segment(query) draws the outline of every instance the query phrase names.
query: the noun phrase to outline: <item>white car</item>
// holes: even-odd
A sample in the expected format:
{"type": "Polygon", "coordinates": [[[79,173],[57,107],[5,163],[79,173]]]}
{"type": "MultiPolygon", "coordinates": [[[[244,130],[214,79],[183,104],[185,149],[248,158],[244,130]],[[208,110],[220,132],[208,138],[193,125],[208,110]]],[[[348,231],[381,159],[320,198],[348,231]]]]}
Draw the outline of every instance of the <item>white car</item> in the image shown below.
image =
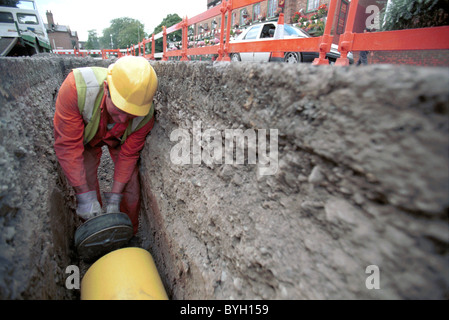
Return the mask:
{"type": "MultiPolygon", "coordinates": [[[[231,43],[240,43],[248,41],[260,41],[273,40],[275,31],[277,27],[277,22],[272,21],[253,25],[244,30],[237,38],[231,41],[231,43]]],[[[271,58],[271,52],[235,52],[230,54],[231,61],[267,62],[276,61],[278,60],[271,58]]],[[[318,52],[299,52],[285,52],[284,55],[283,61],[287,63],[312,62],[314,59],[320,57],[318,52]]],[[[306,31],[292,25],[284,24],[284,39],[303,38],[307,38],[311,37],[306,31]]],[[[334,63],[336,59],[340,57],[340,53],[336,44],[332,44],[330,52],[325,56],[329,59],[330,63],[334,63]]],[[[352,52],[348,54],[351,65],[353,62],[352,52]]]]}

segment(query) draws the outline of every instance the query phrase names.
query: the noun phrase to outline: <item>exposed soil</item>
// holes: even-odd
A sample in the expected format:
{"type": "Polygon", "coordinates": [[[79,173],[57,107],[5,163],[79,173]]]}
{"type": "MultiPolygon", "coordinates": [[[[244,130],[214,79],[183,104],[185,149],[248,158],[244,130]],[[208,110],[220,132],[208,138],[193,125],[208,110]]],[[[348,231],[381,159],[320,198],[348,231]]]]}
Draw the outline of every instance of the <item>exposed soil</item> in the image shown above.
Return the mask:
{"type": "MultiPolygon", "coordinates": [[[[154,258],[170,299],[447,299],[449,295],[448,229],[449,187],[449,71],[442,68],[398,67],[383,65],[360,68],[315,67],[308,65],[288,66],[281,64],[209,63],[153,63],[159,78],[159,87],[156,99],[156,125],[148,137],[139,162],[143,197],[139,236],[154,258]],[[224,148],[225,129],[278,130],[278,154],[276,174],[264,176],[260,174],[260,164],[212,163],[177,165],[169,158],[176,141],[169,141],[175,129],[184,129],[193,139],[198,132],[194,127],[200,120],[202,133],[211,128],[219,130],[224,148]],[[380,271],[380,289],[371,290],[366,287],[366,267],[377,265],[380,271]]],[[[110,62],[45,54],[30,58],[0,58],[0,299],[79,299],[79,291],[65,288],[66,266],[78,265],[84,273],[89,266],[79,261],[73,247],[73,233],[80,222],[74,214],[75,202],[73,191],[62,174],[52,146],[54,102],[60,85],[72,67],[106,65],[110,62]]],[[[108,191],[112,182],[113,166],[105,148],[98,176],[103,191],[108,191]]],[[[205,156],[214,152],[213,144],[204,139],[200,145],[205,156]]]]}

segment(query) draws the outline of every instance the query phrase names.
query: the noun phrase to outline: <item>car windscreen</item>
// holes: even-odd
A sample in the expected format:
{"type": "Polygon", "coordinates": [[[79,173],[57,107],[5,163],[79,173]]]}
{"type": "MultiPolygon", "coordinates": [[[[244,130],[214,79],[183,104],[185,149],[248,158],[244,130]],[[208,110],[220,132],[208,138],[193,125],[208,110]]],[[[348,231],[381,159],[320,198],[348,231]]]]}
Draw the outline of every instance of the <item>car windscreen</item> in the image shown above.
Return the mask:
{"type": "Polygon", "coordinates": [[[17,2],[15,6],[21,9],[33,10],[37,10],[36,9],[35,5],[33,1],[23,0],[21,0],[17,2]]]}
{"type": "Polygon", "coordinates": [[[19,23],[24,24],[38,24],[38,20],[36,16],[37,15],[31,14],[18,13],[17,16],[17,20],[18,18],[19,23]]]}
{"type": "Polygon", "coordinates": [[[256,25],[258,26],[253,26],[246,34],[244,38],[246,40],[251,40],[256,39],[260,32],[261,26],[262,25],[256,25]]]}
{"type": "Polygon", "coordinates": [[[289,25],[284,25],[284,29],[285,35],[291,36],[306,37],[307,37],[306,33],[299,29],[291,26],[289,25]]]}

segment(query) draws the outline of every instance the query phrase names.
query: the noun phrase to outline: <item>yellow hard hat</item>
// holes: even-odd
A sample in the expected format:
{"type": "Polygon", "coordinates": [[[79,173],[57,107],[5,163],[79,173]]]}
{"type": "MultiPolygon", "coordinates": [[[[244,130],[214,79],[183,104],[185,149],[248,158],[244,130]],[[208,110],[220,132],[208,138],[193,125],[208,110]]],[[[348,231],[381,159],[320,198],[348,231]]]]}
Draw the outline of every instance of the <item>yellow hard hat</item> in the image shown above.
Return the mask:
{"type": "Polygon", "coordinates": [[[158,82],[156,73],[148,61],[144,57],[126,56],[121,58],[115,63],[109,66],[107,80],[112,101],[116,107],[127,113],[137,116],[143,116],[147,115],[150,109],[154,95],[157,89],[158,82]]]}

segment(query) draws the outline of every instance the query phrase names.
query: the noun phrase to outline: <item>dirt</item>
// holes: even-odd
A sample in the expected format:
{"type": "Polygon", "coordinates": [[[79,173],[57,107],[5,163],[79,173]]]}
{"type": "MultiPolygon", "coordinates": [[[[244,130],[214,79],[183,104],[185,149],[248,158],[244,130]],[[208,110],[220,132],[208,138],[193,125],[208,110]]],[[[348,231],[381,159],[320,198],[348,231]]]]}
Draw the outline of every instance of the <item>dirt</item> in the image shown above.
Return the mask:
{"type": "MultiPolygon", "coordinates": [[[[154,65],[160,81],[157,103],[157,123],[143,151],[141,167],[148,228],[153,236],[148,247],[157,259],[161,274],[172,297],[179,299],[368,299],[443,298],[448,296],[448,272],[447,247],[449,236],[447,220],[448,206],[448,70],[385,66],[373,66],[365,68],[320,68],[304,65],[294,67],[277,64],[159,64],[154,65]],[[197,122],[201,121],[203,134],[209,127],[218,130],[223,138],[225,129],[279,129],[279,169],[274,175],[260,176],[257,164],[197,164],[175,165],[169,156],[178,140],[168,143],[174,130],[185,129],[193,141],[197,122]],[[378,265],[380,272],[380,290],[369,290],[366,286],[367,266],[378,265]]],[[[203,142],[203,151],[210,151],[211,146],[203,142]]]]}
{"type": "MultiPolygon", "coordinates": [[[[178,63],[152,63],[160,79],[156,100],[156,125],[148,137],[139,162],[143,197],[139,234],[143,245],[153,256],[170,299],[447,299],[449,278],[448,248],[449,140],[449,74],[448,69],[381,65],[357,68],[317,67],[306,65],[223,63],[178,63]],[[202,133],[214,127],[224,139],[226,129],[278,130],[277,173],[261,176],[261,163],[227,164],[174,164],[169,155],[178,141],[170,141],[170,135],[177,129],[182,129],[193,138],[200,120],[202,133]],[[369,266],[378,266],[380,278],[380,289],[368,289],[369,266]]],[[[106,65],[110,62],[87,59],[42,55],[32,58],[0,58],[0,252],[0,299],[79,299],[79,290],[68,290],[65,285],[67,265],[76,265],[85,270],[73,250],[73,233],[79,223],[74,214],[75,201],[73,192],[62,175],[52,147],[54,102],[59,86],[71,68],[90,65],[106,65]]],[[[99,175],[101,187],[106,192],[112,182],[112,164],[105,148],[99,175]]],[[[203,140],[202,149],[206,155],[213,152],[213,145],[203,140]]]]}
{"type": "Polygon", "coordinates": [[[77,264],[77,257],[73,247],[73,236],[75,228],[80,222],[73,213],[75,205],[74,193],[61,173],[53,148],[53,123],[54,105],[59,87],[71,68],[84,66],[88,64],[106,65],[101,61],[95,61],[91,59],[66,59],[50,54],[43,54],[30,58],[0,58],[0,153],[0,230],[0,299],[73,299],[78,297],[79,293],[73,290],[67,290],[65,282],[68,275],[65,271],[67,266],[77,264]]]}

